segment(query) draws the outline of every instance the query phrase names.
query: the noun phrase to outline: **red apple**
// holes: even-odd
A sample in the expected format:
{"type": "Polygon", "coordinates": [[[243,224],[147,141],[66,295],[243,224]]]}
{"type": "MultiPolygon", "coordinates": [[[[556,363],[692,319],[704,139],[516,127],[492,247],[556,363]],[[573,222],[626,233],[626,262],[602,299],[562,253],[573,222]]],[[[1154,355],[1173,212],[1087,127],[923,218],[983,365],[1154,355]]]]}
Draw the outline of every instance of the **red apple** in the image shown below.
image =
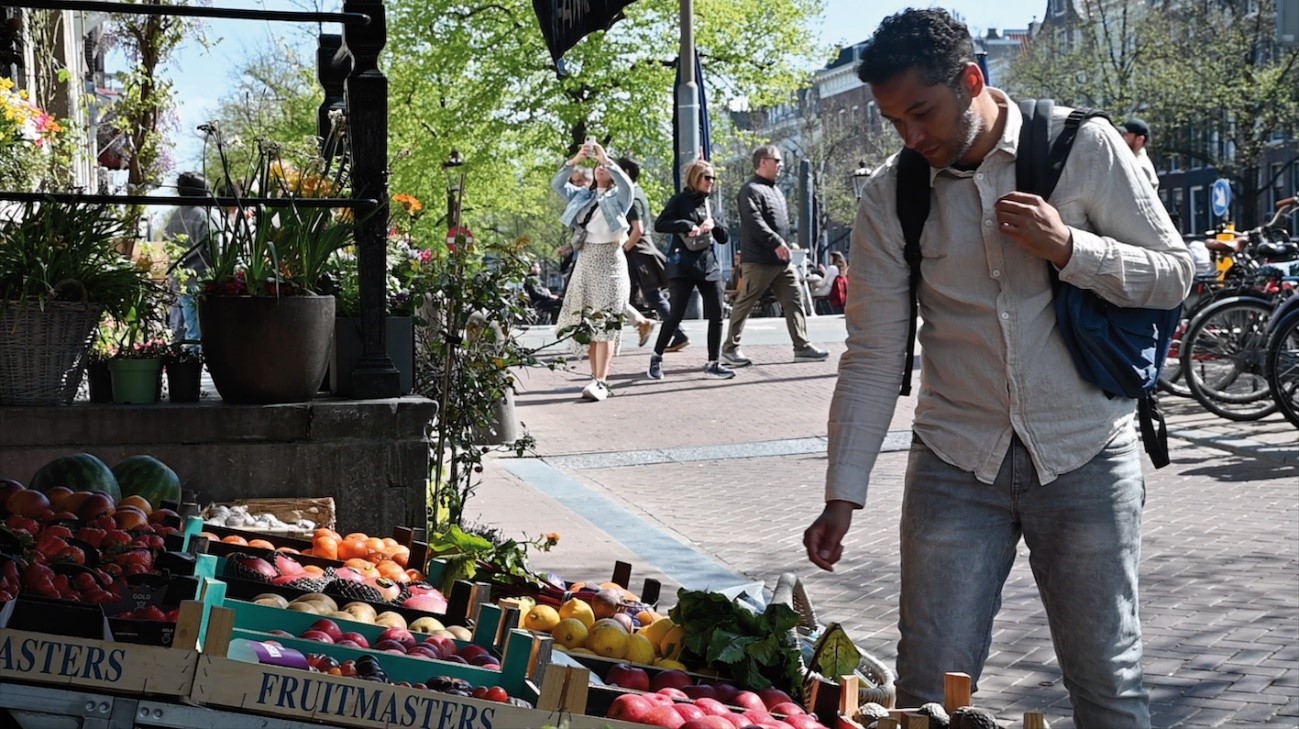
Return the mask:
{"type": "Polygon", "coordinates": [[[734,697],[739,690],[734,685],[724,682],[714,683],[713,686],[717,693],[717,697],[719,701],[725,704],[732,704],[734,697]]]}
{"type": "Polygon", "coordinates": [[[354,648],[363,648],[359,644],[351,640],[347,639],[343,639],[334,643],[339,646],[354,648]]]}
{"type": "Polygon", "coordinates": [[[50,502],[43,493],[28,489],[14,491],[8,498],[6,502],[6,508],[11,513],[30,518],[35,518],[43,511],[50,508],[50,502]]]}
{"type": "Polygon", "coordinates": [[[648,674],[645,670],[623,663],[619,663],[610,668],[605,678],[605,682],[625,688],[640,691],[650,691],[650,680],[648,674]]]}
{"type": "Polygon", "coordinates": [[[653,707],[641,717],[640,722],[652,726],[661,727],[665,729],[679,729],[685,722],[672,705],[662,705],[653,707]]]}
{"type": "Polygon", "coordinates": [[[717,700],[712,698],[703,697],[695,700],[694,704],[704,710],[706,714],[711,715],[720,716],[732,713],[728,707],[717,700]]]}
{"type": "Polygon", "coordinates": [[[707,715],[687,721],[680,729],[734,729],[735,725],[731,721],[724,717],[719,715],[707,715]]]}
{"type": "Polygon", "coordinates": [[[734,729],[743,729],[752,725],[743,715],[730,712],[728,712],[721,717],[729,722],[734,729]]]}
{"type": "Polygon", "coordinates": [[[642,694],[642,696],[655,705],[670,705],[675,703],[674,699],[664,694],[653,692],[642,694]]]}
{"type": "Polygon", "coordinates": [[[378,637],[378,641],[391,640],[398,642],[407,647],[415,645],[418,641],[414,637],[409,630],[402,628],[394,628],[386,628],[378,637]]]}
{"type": "Polygon", "coordinates": [[[753,710],[765,714],[769,713],[766,706],[761,699],[756,693],[749,691],[739,691],[735,695],[730,703],[748,710],[753,710]]]}
{"type": "Polygon", "coordinates": [[[355,632],[343,632],[340,636],[342,640],[347,640],[355,643],[358,647],[365,648],[369,648],[370,644],[367,638],[362,634],[355,632]]]}
{"type": "Polygon", "coordinates": [[[405,643],[391,639],[381,639],[373,645],[373,649],[385,652],[395,650],[404,654],[409,651],[405,643]]]}
{"type": "Polygon", "coordinates": [[[456,654],[463,658],[468,662],[472,662],[474,658],[484,655],[490,655],[489,651],[481,645],[469,643],[457,649],[456,654]]]}
{"type": "Polygon", "coordinates": [[[334,643],[334,640],[330,634],[317,630],[307,630],[300,636],[302,639],[315,641],[325,643],[334,643]]]}
{"type": "Polygon", "coordinates": [[[716,690],[713,686],[705,684],[696,684],[698,685],[683,686],[680,690],[692,699],[700,699],[704,698],[713,699],[717,699],[717,694],[716,690]]]}
{"type": "Polygon", "coordinates": [[[787,717],[785,721],[796,729],[824,729],[824,725],[819,722],[815,716],[803,713],[805,714],[793,714],[787,717]]]}
{"type": "Polygon", "coordinates": [[[403,606],[408,608],[441,615],[446,613],[448,604],[446,599],[439,593],[435,594],[429,594],[413,595],[402,602],[403,606]]]}
{"type": "Polygon", "coordinates": [[[328,634],[336,644],[343,636],[343,632],[337,623],[330,619],[322,618],[313,623],[308,630],[316,630],[328,634]]]}
{"type": "Polygon", "coordinates": [[[665,687],[657,690],[655,693],[666,696],[674,700],[688,701],[691,698],[681,690],[673,687],[665,687]]]}
{"type": "Polygon", "coordinates": [[[799,715],[806,714],[806,710],[798,704],[791,701],[783,701],[767,707],[773,714],[794,715],[799,715]]]}
{"type": "Polygon", "coordinates": [[[639,694],[628,693],[620,695],[613,700],[607,713],[607,718],[635,723],[641,723],[644,717],[656,705],[639,694]]]}
{"type": "Polygon", "coordinates": [[[440,657],[455,654],[457,649],[454,639],[443,635],[425,637],[422,643],[435,647],[438,651],[440,657]]]}
{"type": "Polygon", "coordinates": [[[792,698],[785,692],[779,689],[772,687],[760,689],[757,693],[766,708],[770,710],[774,705],[782,703],[793,703],[792,698]]]}
{"type": "Polygon", "coordinates": [[[691,685],[695,683],[689,675],[682,671],[674,669],[670,669],[661,671],[652,677],[650,684],[652,690],[657,691],[663,688],[671,688],[680,689],[685,686],[691,685]]]}
{"type": "Polygon", "coordinates": [[[688,722],[695,719],[708,716],[703,710],[691,703],[677,703],[673,705],[673,709],[681,716],[684,721],[688,722]]]}

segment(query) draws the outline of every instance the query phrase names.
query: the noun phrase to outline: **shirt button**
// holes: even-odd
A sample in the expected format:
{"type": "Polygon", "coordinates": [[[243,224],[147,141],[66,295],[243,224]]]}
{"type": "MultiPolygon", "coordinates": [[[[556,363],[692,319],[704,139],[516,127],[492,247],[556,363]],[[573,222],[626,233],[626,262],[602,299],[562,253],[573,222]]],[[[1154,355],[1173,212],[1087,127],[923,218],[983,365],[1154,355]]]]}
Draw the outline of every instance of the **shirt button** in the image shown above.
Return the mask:
{"type": "Polygon", "coordinates": [[[984,174],[982,173],[976,173],[975,177],[977,181],[978,180],[983,180],[984,178],[984,174]]]}
{"type": "Polygon", "coordinates": [[[992,227],[993,223],[993,221],[987,218],[984,222],[984,228],[988,228],[992,227]]]}
{"type": "Polygon", "coordinates": [[[1009,318],[1009,313],[1005,312],[1002,312],[1000,316],[1004,320],[1008,320],[1009,318]]]}
{"type": "Polygon", "coordinates": [[[997,278],[999,278],[1001,274],[1000,270],[993,270],[991,273],[992,277],[997,278]]]}

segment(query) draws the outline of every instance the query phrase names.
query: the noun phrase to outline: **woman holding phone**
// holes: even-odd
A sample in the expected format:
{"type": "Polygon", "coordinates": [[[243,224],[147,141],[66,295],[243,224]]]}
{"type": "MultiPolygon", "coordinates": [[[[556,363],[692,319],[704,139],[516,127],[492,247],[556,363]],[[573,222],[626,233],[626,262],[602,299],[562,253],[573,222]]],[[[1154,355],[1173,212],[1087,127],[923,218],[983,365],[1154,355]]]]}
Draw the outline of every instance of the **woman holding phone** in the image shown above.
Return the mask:
{"type": "MultiPolygon", "coordinates": [[[[563,165],[552,180],[552,188],[568,201],[560,221],[574,229],[575,237],[582,240],[557,323],[557,333],[561,336],[581,321],[584,313],[603,316],[607,321],[622,315],[630,294],[630,281],[623,249],[630,227],[625,215],[633,204],[633,186],[629,178],[607,155],[603,147],[591,138],[576,156],[563,165]],[[589,187],[580,187],[570,183],[571,173],[591,156],[597,161],[594,179],[589,187]]],[[[587,351],[592,380],[581,392],[582,399],[602,401],[611,394],[607,381],[613,357],[621,346],[621,329],[597,329],[592,335],[587,351]]]]}

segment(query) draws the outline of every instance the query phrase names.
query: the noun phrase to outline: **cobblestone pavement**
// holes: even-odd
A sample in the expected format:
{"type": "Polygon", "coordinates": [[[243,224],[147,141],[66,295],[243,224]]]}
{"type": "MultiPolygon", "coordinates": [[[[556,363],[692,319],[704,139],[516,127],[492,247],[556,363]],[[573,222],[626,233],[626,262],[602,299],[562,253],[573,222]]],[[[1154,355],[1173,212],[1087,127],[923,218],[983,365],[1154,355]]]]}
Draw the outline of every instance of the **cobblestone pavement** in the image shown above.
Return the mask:
{"type": "MultiPolygon", "coordinates": [[[[804,559],[800,533],[820,509],[825,463],[825,418],[842,343],[842,319],[812,319],[812,335],[833,353],[826,363],[793,362],[781,321],[756,319],[746,333],[745,351],[756,363],[731,381],[703,380],[703,330],[688,323],[695,346],[667,357],[667,380],[653,383],[642,375],[649,350],[626,348],[614,363],[614,397],[603,403],[579,402],[586,363],[573,362],[574,370],[530,370],[521,377],[518,415],[538,441],[538,459],[493,458],[479,494],[469,503],[480,519],[517,533],[562,532],[560,547],[533,562],[566,575],[603,579],[618,558],[636,565],[635,576],[663,579],[667,604],[676,585],[722,587],[754,581],[771,586],[783,571],[801,576],[821,622],[842,622],[863,648],[888,663],[896,656],[897,526],[912,400],[901,400],[875,473],[868,508],[858,513],[838,570],[820,573],[804,559]]],[[[1204,413],[1192,402],[1168,400],[1173,465],[1158,471],[1148,468],[1141,597],[1148,683],[1156,727],[1247,726],[1299,727],[1299,435],[1277,415],[1257,423],[1230,423],[1204,413]]],[[[1014,720],[1027,710],[1044,710],[1055,728],[1072,727],[1071,712],[1024,549],[1010,576],[976,702],[1014,720]]]]}

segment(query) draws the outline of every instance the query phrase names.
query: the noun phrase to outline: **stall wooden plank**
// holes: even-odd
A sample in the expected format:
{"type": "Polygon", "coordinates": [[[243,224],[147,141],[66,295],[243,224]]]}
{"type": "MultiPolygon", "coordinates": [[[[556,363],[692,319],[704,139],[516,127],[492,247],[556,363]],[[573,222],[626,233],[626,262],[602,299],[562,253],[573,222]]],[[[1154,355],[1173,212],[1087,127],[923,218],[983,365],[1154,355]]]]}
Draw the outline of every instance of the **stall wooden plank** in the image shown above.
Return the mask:
{"type": "Polygon", "coordinates": [[[0,680],[103,689],[111,691],[173,696],[188,696],[192,686],[198,655],[196,651],[70,637],[0,628],[0,680]]]}

